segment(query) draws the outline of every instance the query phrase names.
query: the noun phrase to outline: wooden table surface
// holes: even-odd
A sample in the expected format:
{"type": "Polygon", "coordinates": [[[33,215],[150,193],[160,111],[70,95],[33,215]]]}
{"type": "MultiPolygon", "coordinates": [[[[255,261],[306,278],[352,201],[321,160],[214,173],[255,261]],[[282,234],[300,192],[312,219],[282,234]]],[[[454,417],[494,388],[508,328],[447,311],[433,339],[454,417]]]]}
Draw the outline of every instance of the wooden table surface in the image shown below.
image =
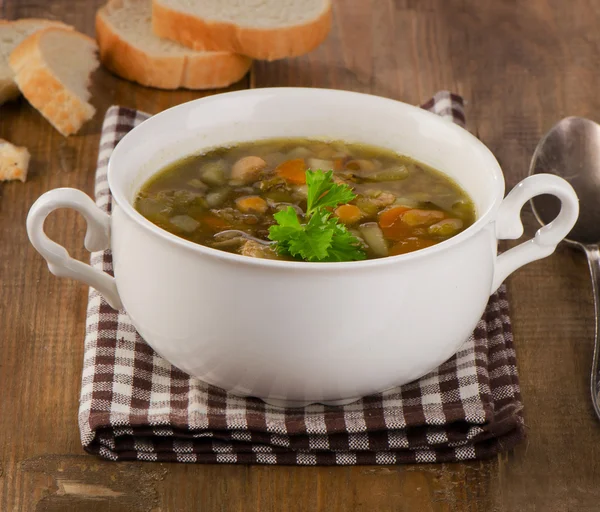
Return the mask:
{"type": "MultiPolygon", "coordinates": [[[[26,239],[25,214],[35,199],[46,190],[69,185],[93,194],[94,171],[102,116],[109,104],[121,104],[153,113],[206,94],[186,91],[166,92],[140,87],[100,70],[94,75],[93,102],[99,112],[76,137],[62,138],[24,99],[0,107],[0,136],[30,149],[33,158],[28,183],[0,183],[0,512],[9,511],[289,511],[461,511],[484,512],[600,510],[600,424],[593,414],[588,391],[593,335],[593,303],[585,256],[562,245],[554,256],[527,266],[508,280],[513,322],[529,439],[512,453],[484,462],[402,467],[258,467],[105,462],[82,452],[77,423],[87,289],[79,283],[54,277],[26,239]]],[[[270,63],[255,63],[250,75],[233,87],[308,86],[358,90],[420,104],[438,89],[449,89],[467,98],[469,128],[493,150],[504,169],[509,189],[525,176],[536,142],[557,120],[570,114],[600,119],[600,3],[591,0],[340,0],[334,2],[334,25],[327,42],[309,56],[270,63]]],[[[63,20],[88,33],[94,33],[94,12],[102,0],[0,0],[1,18],[43,17],[63,20]]],[[[56,212],[46,225],[50,236],[66,245],[75,257],[88,259],[82,245],[84,223],[74,212],[56,212]]],[[[527,207],[523,214],[529,236],[535,231],[535,222],[527,207]]]]}

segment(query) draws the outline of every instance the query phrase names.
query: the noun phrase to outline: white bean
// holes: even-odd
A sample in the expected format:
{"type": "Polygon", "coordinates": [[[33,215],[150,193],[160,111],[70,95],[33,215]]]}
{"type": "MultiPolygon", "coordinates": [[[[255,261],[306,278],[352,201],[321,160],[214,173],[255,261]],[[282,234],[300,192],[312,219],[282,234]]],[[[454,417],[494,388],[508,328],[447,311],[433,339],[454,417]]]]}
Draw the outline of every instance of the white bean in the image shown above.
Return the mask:
{"type": "Polygon", "coordinates": [[[232,180],[245,183],[250,183],[257,180],[261,172],[266,166],[266,162],[262,158],[255,156],[248,156],[240,159],[232,166],[231,176],[232,180]]]}

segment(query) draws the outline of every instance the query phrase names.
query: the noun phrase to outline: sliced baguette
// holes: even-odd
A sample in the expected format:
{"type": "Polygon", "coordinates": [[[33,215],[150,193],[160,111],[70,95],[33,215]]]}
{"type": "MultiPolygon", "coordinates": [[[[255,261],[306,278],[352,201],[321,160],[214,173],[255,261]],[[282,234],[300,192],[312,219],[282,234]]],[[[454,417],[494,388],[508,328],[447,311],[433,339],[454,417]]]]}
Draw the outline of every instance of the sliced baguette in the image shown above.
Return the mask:
{"type": "Polygon", "coordinates": [[[31,18],[12,21],[0,20],[0,104],[13,99],[19,96],[19,90],[14,80],[14,74],[11,69],[8,62],[10,54],[21,42],[32,34],[39,30],[50,27],[72,28],[67,25],[55,21],[31,18]]]}
{"type": "Polygon", "coordinates": [[[3,139],[0,139],[0,181],[15,180],[19,180],[25,183],[30,159],[30,154],[26,147],[18,147],[3,139]]]}
{"type": "Polygon", "coordinates": [[[15,74],[15,80],[24,97],[62,134],[68,136],[78,131],[82,124],[93,117],[96,109],[88,102],[90,95],[88,88],[91,73],[99,66],[96,56],[97,47],[94,40],[75,31],[58,28],[49,28],[37,32],[25,39],[12,53],[9,60],[11,68],[15,74]]]}
{"type": "Polygon", "coordinates": [[[248,57],[228,52],[214,52],[194,51],[178,43],[160,38],[153,33],[151,25],[151,0],[111,0],[96,13],[96,31],[101,61],[109,69],[123,78],[148,86],[166,89],[186,88],[191,89],[208,89],[225,87],[241,79],[250,68],[251,61],[248,57]]]}
{"type": "Polygon", "coordinates": [[[153,0],[153,29],[158,36],[171,39],[197,50],[217,50],[235,52],[257,59],[272,60],[304,54],[314,49],[327,37],[331,24],[331,0],[264,0],[260,2],[245,0],[153,0]]]}

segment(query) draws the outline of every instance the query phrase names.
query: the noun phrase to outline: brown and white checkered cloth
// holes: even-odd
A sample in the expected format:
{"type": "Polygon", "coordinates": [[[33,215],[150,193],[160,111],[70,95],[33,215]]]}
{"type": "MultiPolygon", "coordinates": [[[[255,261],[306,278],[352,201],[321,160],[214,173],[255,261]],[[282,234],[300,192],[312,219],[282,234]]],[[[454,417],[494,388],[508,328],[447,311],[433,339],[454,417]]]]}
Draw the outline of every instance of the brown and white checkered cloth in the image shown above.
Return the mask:
{"type": "MultiPolygon", "coordinates": [[[[284,410],[267,405],[258,399],[242,398],[206,384],[180,371],[156,354],[138,334],[124,311],[114,311],[94,289],[90,289],[79,417],[82,444],[87,451],[110,460],[125,460],[306,465],[338,465],[443,462],[485,458],[512,447],[524,437],[522,406],[505,289],[501,287],[492,297],[473,334],[454,357],[420,380],[343,407],[312,405],[306,408],[284,410]]],[[[111,201],[107,181],[107,162],[114,147],[125,134],[149,116],[140,112],[115,106],[107,110],[101,141],[95,189],[97,203],[104,211],[111,212],[111,201]]],[[[441,91],[423,107],[464,125],[462,98],[441,91]]],[[[92,253],[91,262],[94,267],[112,273],[111,251],[92,253]]]]}

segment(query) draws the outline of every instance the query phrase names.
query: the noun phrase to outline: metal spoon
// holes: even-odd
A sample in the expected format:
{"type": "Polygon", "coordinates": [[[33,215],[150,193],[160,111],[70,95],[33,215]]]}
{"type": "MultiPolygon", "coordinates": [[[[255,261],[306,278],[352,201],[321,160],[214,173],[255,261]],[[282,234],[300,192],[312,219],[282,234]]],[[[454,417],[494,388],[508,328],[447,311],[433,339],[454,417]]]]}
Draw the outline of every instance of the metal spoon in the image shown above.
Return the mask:
{"type": "MultiPolygon", "coordinates": [[[[595,313],[594,353],[591,374],[591,398],[596,415],[600,418],[599,391],[599,369],[600,274],[600,125],[588,119],[577,117],[567,117],[555,125],[539,143],[534,153],[529,174],[549,173],[561,176],[573,186],[580,200],[580,214],[576,224],[564,241],[585,251],[592,279],[595,313]]],[[[553,220],[560,210],[560,202],[553,196],[543,195],[532,199],[533,212],[542,226],[553,220]]]]}

